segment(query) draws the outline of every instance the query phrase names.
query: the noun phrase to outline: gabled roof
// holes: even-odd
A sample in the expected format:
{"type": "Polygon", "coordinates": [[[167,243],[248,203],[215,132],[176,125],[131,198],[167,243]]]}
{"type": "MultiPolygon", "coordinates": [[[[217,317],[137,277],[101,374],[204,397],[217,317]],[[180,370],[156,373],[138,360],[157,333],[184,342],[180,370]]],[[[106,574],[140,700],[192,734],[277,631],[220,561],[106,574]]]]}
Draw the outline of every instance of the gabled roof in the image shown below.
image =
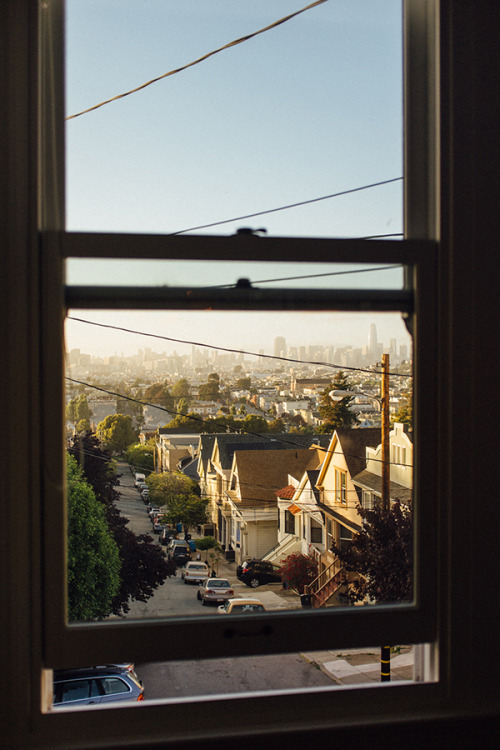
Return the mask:
{"type": "Polygon", "coordinates": [[[336,453],[338,453],[337,443],[340,444],[340,448],[347,465],[350,476],[360,473],[366,466],[366,447],[376,447],[380,444],[381,434],[380,428],[340,428],[334,432],[329,445],[327,454],[320,471],[318,482],[323,482],[327,470],[336,453]]]}
{"type": "MultiPolygon", "coordinates": [[[[365,470],[352,478],[353,483],[364,489],[368,490],[376,494],[381,496],[382,490],[382,477],[372,473],[372,472],[365,470]]],[[[392,501],[400,500],[400,502],[411,507],[413,494],[412,489],[392,481],[390,481],[389,490],[389,496],[392,501]]]]}
{"type": "Polygon", "coordinates": [[[274,451],[279,450],[288,450],[296,448],[308,448],[314,444],[320,445],[326,448],[330,437],[322,435],[278,433],[270,435],[248,434],[231,434],[225,433],[215,435],[219,457],[219,465],[221,469],[227,470],[231,468],[234,452],[242,450],[255,450],[259,451],[266,450],[274,451]]]}
{"type": "Polygon", "coordinates": [[[212,455],[214,445],[217,434],[211,434],[208,433],[199,435],[198,460],[198,472],[201,476],[206,474],[209,461],[212,455]]]}
{"type": "Polygon", "coordinates": [[[371,428],[353,429],[345,428],[341,428],[336,431],[345,459],[351,477],[361,472],[366,466],[366,448],[371,447],[375,448],[381,443],[381,429],[376,427],[371,428]]]}
{"type": "Polygon", "coordinates": [[[282,487],[287,480],[289,475],[297,479],[301,478],[305,470],[312,467],[317,467],[322,458],[317,451],[306,448],[274,451],[264,450],[237,450],[234,454],[232,474],[237,475],[239,483],[239,496],[238,500],[231,492],[232,499],[241,506],[252,507],[277,506],[276,488],[282,487]]]}

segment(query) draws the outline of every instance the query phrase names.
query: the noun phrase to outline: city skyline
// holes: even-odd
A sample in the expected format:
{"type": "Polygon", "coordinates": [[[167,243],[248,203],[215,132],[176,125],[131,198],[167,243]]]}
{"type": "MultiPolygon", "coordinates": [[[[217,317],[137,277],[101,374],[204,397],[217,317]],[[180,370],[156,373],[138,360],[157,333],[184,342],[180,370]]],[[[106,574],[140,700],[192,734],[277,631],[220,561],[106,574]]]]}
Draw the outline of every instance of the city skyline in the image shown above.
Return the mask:
{"type": "Polygon", "coordinates": [[[369,349],[371,327],[375,326],[377,339],[387,351],[394,340],[398,351],[403,346],[411,354],[411,340],[400,314],[380,314],[376,317],[371,313],[359,313],[348,315],[337,313],[204,313],[151,313],[70,311],[66,326],[66,351],[77,349],[94,357],[104,358],[114,356],[134,357],[141,350],[148,348],[158,353],[190,355],[193,345],[208,352],[229,349],[257,355],[262,352],[267,355],[275,354],[275,339],[285,339],[287,349],[306,347],[369,349]],[[208,314],[215,324],[207,327],[206,320],[208,314]]]}

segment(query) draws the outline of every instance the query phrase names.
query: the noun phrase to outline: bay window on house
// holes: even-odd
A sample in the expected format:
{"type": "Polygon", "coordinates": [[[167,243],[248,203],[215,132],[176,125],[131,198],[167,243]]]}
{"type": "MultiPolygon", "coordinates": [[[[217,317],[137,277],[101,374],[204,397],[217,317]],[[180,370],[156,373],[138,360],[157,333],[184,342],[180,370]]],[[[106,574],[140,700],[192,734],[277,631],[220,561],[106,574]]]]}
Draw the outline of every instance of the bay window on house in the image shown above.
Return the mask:
{"type": "MultiPolygon", "coordinates": [[[[5,488],[0,531],[2,598],[7,605],[2,619],[4,736],[11,748],[130,747],[243,748],[278,745],[291,739],[319,748],[332,741],[378,746],[390,742],[407,748],[461,746],[467,732],[480,737],[482,748],[495,748],[498,741],[498,673],[492,654],[498,649],[498,631],[487,571],[495,570],[496,527],[484,519],[496,518],[496,494],[489,484],[496,446],[492,425],[477,408],[484,390],[484,371],[492,371],[492,349],[483,331],[497,316],[494,245],[498,236],[496,144],[496,35],[499,7],[488,0],[405,0],[405,239],[401,241],[279,237],[234,236],[182,236],[66,231],[64,213],[63,3],[58,0],[7,0],[0,9],[1,88],[5,105],[0,124],[0,148],[3,180],[1,233],[5,257],[2,308],[2,423],[9,431],[2,457],[4,474],[12,479],[5,488]],[[330,293],[328,309],[364,308],[368,304],[403,312],[414,335],[415,600],[407,605],[342,608],[313,612],[256,615],[251,626],[217,617],[189,620],[68,624],[66,602],[66,530],[64,484],[63,397],[64,388],[63,323],[66,309],[142,309],[148,305],[171,309],[182,303],[167,290],[65,287],[64,268],[67,259],[164,260],[194,260],[202,266],[218,261],[241,263],[243,259],[324,263],[397,264],[404,268],[405,288],[360,296],[356,304],[346,294],[330,293]],[[51,669],[123,661],[189,660],[360,647],[370,643],[430,643],[426,684],[378,686],[345,691],[334,689],[211,696],[165,704],[147,700],[140,706],[55,714],[50,711],[51,669]],[[29,498],[28,528],[19,544],[18,497],[29,498]],[[477,642],[492,650],[478,660],[477,642]]],[[[277,292],[272,299],[240,289],[233,295],[212,291],[196,297],[198,305],[278,311],[292,300],[277,292]]],[[[328,303],[311,289],[292,296],[295,310],[311,310],[328,303]]]]}

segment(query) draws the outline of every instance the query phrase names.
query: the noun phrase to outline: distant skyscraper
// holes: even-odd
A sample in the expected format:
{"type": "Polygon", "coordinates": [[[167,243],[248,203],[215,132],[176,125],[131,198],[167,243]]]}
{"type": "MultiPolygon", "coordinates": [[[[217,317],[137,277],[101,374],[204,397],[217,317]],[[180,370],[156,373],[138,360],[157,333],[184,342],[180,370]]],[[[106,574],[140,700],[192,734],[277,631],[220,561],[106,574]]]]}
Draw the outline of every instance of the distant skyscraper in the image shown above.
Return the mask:
{"type": "Polygon", "coordinates": [[[274,341],[274,356],[279,357],[286,357],[286,341],[284,337],[276,337],[274,341]]]}

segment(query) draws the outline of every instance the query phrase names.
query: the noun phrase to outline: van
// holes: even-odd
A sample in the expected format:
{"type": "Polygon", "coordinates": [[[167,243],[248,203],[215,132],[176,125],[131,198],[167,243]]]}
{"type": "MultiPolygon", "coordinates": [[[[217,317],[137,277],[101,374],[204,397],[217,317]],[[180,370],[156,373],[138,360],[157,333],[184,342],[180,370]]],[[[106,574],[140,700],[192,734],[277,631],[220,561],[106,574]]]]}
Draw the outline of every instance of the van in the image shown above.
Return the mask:
{"type": "Polygon", "coordinates": [[[135,477],[134,485],[137,487],[138,485],[142,483],[144,484],[145,482],[145,474],[141,473],[135,473],[134,477],[135,477]]]}

